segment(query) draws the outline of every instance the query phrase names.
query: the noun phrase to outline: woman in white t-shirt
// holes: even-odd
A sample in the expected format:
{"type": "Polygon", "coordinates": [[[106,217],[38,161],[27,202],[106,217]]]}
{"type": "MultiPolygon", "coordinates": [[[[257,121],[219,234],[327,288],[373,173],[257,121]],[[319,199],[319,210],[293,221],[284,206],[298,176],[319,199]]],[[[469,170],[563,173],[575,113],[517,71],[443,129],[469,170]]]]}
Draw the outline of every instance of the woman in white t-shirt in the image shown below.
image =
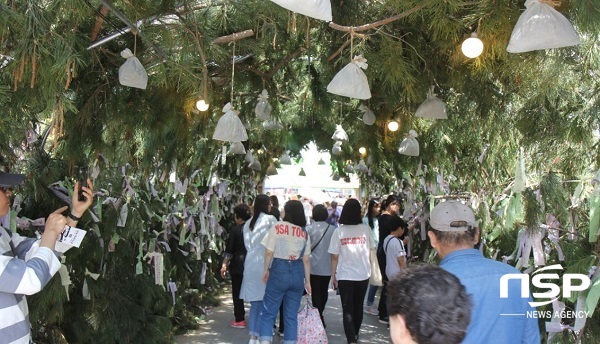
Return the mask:
{"type": "Polygon", "coordinates": [[[363,304],[368,285],[371,272],[370,263],[370,251],[375,249],[374,241],[370,227],[362,223],[360,203],[355,199],[348,199],[344,205],[338,222],[340,226],[333,232],[328,252],[332,254],[332,285],[334,289],[339,289],[343,312],[343,324],[346,337],[348,343],[357,343],[363,318],[363,304]]]}
{"type": "Polygon", "coordinates": [[[300,201],[291,200],[284,205],[284,221],[279,221],[273,225],[261,243],[266,248],[264,263],[263,282],[267,284],[263,300],[263,307],[260,317],[260,343],[271,343],[273,338],[273,328],[277,314],[283,303],[283,308],[285,328],[283,343],[288,344],[295,343],[297,338],[297,317],[304,288],[311,295],[310,274],[310,262],[311,244],[310,239],[305,229],[306,223],[303,205],[300,201]]]}
{"type": "Polygon", "coordinates": [[[261,242],[276,221],[275,216],[269,215],[270,201],[269,196],[262,194],[257,196],[254,202],[253,210],[254,214],[251,220],[245,223],[242,231],[247,252],[244,264],[244,270],[240,298],[251,304],[248,320],[248,325],[250,337],[249,343],[258,343],[260,313],[263,307],[263,298],[265,291],[265,285],[262,280],[262,275],[264,263],[265,249],[261,242]]]}

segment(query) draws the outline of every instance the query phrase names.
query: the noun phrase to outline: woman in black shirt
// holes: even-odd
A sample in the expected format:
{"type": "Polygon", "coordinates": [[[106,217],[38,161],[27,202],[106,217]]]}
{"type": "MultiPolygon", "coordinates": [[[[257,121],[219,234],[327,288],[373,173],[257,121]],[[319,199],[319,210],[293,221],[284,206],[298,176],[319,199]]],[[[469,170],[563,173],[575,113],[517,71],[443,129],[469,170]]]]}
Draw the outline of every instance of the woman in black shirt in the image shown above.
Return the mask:
{"type": "Polygon", "coordinates": [[[230,326],[237,328],[245,328],[245,316],[244,301],[239,298],[243,278],[244,266],[246,251],[242,230],[245,222],[252,217],[250,206],[244,204],[239,204],[234,209],[234,220],[236,224],[231,230],[226,246],[221,269],[221,277],[225,278],[228,262],[229,264],[229,271],[232,283],[232,292],[234,307],[234,320],[230,322],[230,326]]]}
{"type": "Polygon", "coordinates": [[[379,229],[379,238],[380,238],[377,251],[377,256],[381,274],[382,275],[383,285],[378,307],[379,317],[379,322],[387,324],[388,322],[388,315],[386,303],[387,301],[387,294],[386,287],[388,279],[385,273],[386,267],[386,257],[383,248],[384,239],[396,228],[391,228],[390,221],[393,217],[398,217],[402,210],[401,198],[396,195],[389,195],[381,205],[382,212],[378,219],[379,229]]]}

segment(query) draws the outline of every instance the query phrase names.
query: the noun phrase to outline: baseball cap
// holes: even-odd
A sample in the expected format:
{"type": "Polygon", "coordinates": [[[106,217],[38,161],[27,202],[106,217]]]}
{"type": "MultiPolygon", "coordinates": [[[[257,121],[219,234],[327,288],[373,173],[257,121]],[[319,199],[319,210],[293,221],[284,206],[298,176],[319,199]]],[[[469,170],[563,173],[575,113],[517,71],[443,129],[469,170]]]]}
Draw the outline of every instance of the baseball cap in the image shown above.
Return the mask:
{"type": "Polygon", "coordinates": [[[432,228],[441,231],[465,231],[476,226],[477,225],[473,211],[470,207],[455,200],[450,200],[437,204],[433,209],[430,215],[430,224],[432,228]]]}
{"type": "Polygon", "coordinates": [[[0,187],[14,187],[24,182],[25,176],[24,174],[14,174],[2,172],[0,170],[0,187]]]}

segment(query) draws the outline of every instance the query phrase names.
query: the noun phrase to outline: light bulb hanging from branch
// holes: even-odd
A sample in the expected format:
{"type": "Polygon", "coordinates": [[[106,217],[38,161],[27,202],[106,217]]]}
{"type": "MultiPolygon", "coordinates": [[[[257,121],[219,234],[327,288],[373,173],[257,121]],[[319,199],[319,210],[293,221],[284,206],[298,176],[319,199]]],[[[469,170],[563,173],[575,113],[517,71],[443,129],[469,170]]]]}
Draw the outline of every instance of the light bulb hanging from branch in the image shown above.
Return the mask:
{"type": "Polygon", "coordinates": [[[477,33],[473,32],[470,37],[465,40],[462,44],[461,49],[464,55],[469,58],[475,58],[479,56],[483,51],[484,46],[482,41],[477,37],[477,33]]]}
{"type": "Polygon", "coordinates": [[[199,111],[203,112],[208,110],[209,106],[209,104],[207,94],[207,87],[206,85],[207,81],[204,77],[202,83],[202,96],[196,103],[196,107],[199,111]]]}
{"type": "Polygon", "coordinates": [[[202,94],[200,99],[196,103],[196,107],[199,111],[203,112],[208,110],[209,106],[209,102],[207,94],[208,72],[207,62],[200,42],[198,30],[194,33],[192,33],[200,56],[203,64],[202,67],[203,76],[202,81],[202,94]]]}

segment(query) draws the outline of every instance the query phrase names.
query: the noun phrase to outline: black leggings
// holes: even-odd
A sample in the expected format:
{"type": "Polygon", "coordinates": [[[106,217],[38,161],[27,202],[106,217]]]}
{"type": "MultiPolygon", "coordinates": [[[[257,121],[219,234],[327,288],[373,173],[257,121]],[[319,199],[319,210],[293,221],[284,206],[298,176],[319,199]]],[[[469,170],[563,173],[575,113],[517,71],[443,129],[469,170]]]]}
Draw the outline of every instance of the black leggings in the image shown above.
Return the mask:
{"type": "Polygon", "coordinates": [[[244,321],[245,317],[244,300],[239,298],[243,278],[243,274],[231,274],[232,290],[233,301],[234,307],[234,316],[236,322],[244,321]]]}
{"type": "Polygon", "coordinates": [[[348,343],[355,343],[361,326],[363,318],[363,305],[365,296],[369,283],[369,279],[361,281],[342,280],[338,281],[338,286],[342,305],[344,330],[346,337],[348,343]]]}
{"type": "Polygon", "coordinates": [[[312,303],[314,307],[318,309],[322,321],[324,326],[325,326],[323,315],[324,309],[328,300],[328,290],[331,277],[329,276],[323,276],[310,274],[310,281],[312,292],[312,303]]]}

